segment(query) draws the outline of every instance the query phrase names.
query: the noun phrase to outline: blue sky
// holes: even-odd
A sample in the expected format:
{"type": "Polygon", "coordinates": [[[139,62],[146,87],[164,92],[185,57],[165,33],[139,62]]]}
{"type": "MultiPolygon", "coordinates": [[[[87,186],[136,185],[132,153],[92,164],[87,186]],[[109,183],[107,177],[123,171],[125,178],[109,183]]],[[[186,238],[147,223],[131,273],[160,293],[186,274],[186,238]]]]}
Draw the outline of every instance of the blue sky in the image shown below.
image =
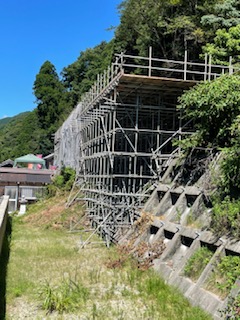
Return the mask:
{"type": "Polygon", "coordinates": [[[47,60],[51,61],[59,72],[66,66],[74,62],[82,51],[97,45],[103,40],[109,41],[113,36],[113,31],[107,31],[108,27],[119,25],[119,18],[117,7],[122,1],[120,0],[93,0],[89,1],[83,0],[0,0],[0,70],[1,74],[0,79],[0,119],[7,116],[13,116],[21,112],[33,110],[36,106],[32,88],[35,78],[42,64],[47,60]]]}

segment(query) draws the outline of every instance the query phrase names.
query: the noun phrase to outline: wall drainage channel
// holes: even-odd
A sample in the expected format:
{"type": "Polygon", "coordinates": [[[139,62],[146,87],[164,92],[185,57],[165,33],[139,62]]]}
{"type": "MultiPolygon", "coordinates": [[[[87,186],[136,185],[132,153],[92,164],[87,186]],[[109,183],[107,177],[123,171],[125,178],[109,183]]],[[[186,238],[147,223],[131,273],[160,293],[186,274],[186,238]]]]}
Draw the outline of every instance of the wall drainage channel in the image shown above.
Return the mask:
{"type": "Polygon", "coordinates": [[[179,198],[180,194],[178,193],[170,192],[172,205],[174,206],[179,198]]]}
{"type": "Polygon", "coordinates": [[[159,230],[159,227],[157,227],[153,225],[152,224],[149,231],[150,233],[150,235],[156,235],[159,230]]]}
{"type": "Polygon", "coordinates": [[[157,194],[159,203],[160,203],[166,193],[165,191],[157,190],[157,194]]]}
{"type": "Polygon", "coordinates": [[[239,258],[240,254],[239,252],[238,252],[227,249],[225,249],[225,252],[226,256],[238,256],[239,258]]]}
{"type": "Polygon", "coordinates": [[[192,244],[194,240],[193,238],[192,240],[192,238],[181,235],[181,244],[189,248],[190,248],[190,247],[192,244]]]}
{"type": "Polygon", "coordinates": [[[175,234],[175,233],[172,232],[165,229],[164,228],[164,233],[163,231],[164,237],[163,242],[166,244],[171,241],[175,234]]]}
{"type": "Polygon", "coordinates": [[[211,251],[211,252],[215,253],[218,247],[217,245],[216,247],[216,245],[201,241],[200,240],[200,245],[201,247],[205,247],[211,251]]]}
{"type": "Polygon", "coordinates": [[[192,207],[197,198],[197,195],[193,195],[185,194],[186,200],[186,204],[188,208],[192,207]]]}

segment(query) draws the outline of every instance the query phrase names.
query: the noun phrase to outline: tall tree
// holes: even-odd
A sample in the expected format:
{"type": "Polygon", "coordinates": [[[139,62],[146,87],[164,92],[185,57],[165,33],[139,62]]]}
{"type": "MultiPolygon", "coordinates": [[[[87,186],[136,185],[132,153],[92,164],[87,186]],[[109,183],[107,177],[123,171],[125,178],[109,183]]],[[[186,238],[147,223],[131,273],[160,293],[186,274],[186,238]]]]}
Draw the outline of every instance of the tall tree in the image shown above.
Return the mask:
{"type": "Polygon", "coordinates": [[[58,75],[54,66],[50,61],[45,61],[41,67],[39,72],[36,76],[36,80],[35,80],[33,88],[36,99],[37,107],[37,111],[40,127],[47,130],[56,129],[56,124],[59,118],[59,106],[60,102],[63,97],[64,93],[64,87],[59,79],[58,75]]]}

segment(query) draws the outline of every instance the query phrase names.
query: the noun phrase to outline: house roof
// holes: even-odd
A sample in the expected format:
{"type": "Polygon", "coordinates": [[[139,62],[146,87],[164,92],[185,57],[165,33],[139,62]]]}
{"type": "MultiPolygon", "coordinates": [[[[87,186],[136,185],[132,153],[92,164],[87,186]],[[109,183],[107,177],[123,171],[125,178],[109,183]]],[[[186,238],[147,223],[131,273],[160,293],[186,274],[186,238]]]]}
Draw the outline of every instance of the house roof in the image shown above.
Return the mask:
{"type": "Polygon", "coordinates": [[[26,163],[39,164],[43,165],[44,169],[45,167],[45,160],[38,157],[32,154],[27,154],[27,155],[19,157],[14,160],[14,168],[17,164],[18,163],[26,163]]]}
{"type": "Polygon", "coordinates": [[[14,161],[10,159],[8,159],[6,160],[1,163],[0,162],[0,167],[13,167],[14,161]]]}

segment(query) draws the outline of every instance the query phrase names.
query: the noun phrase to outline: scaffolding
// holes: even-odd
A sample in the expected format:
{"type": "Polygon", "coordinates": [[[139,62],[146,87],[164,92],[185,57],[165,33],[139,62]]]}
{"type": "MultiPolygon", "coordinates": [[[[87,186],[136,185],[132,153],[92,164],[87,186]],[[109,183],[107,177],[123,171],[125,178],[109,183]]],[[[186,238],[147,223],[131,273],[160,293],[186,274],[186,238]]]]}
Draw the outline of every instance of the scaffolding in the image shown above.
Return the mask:
{"type": "Polygon", "coordinates": [[[225,73],[233,73],[234,69],[231,63],[227,66],[211,65],[211,57],[206,56],[203,63],[189,62],[186,51],[184,61],[177,61],[153,58],[151,47],[148,57],[133,56],[122,54],[116,55],[116,61],[102,74],[98,76],[97,80],[91,88],[84,96],[60,129],[55,133],[55,163],[59,168],[63,165],[73,167],[77,173],[76,183],[83,194],[87,205],[87,212],[93,226],[100,230],[103,237],[112,241],[116,238],[119,230],[131,226],[139,215],[139,209],[148,198],[153,184],[162,179],[165,171],[172,160],[179,156],[179,148],[172,143],[174,139],[180,139],[184,136],[192,134],[192,126],[190,122],[184,123],[176,107],[179,95],[200,81],[210,81],[225,73]]]}

